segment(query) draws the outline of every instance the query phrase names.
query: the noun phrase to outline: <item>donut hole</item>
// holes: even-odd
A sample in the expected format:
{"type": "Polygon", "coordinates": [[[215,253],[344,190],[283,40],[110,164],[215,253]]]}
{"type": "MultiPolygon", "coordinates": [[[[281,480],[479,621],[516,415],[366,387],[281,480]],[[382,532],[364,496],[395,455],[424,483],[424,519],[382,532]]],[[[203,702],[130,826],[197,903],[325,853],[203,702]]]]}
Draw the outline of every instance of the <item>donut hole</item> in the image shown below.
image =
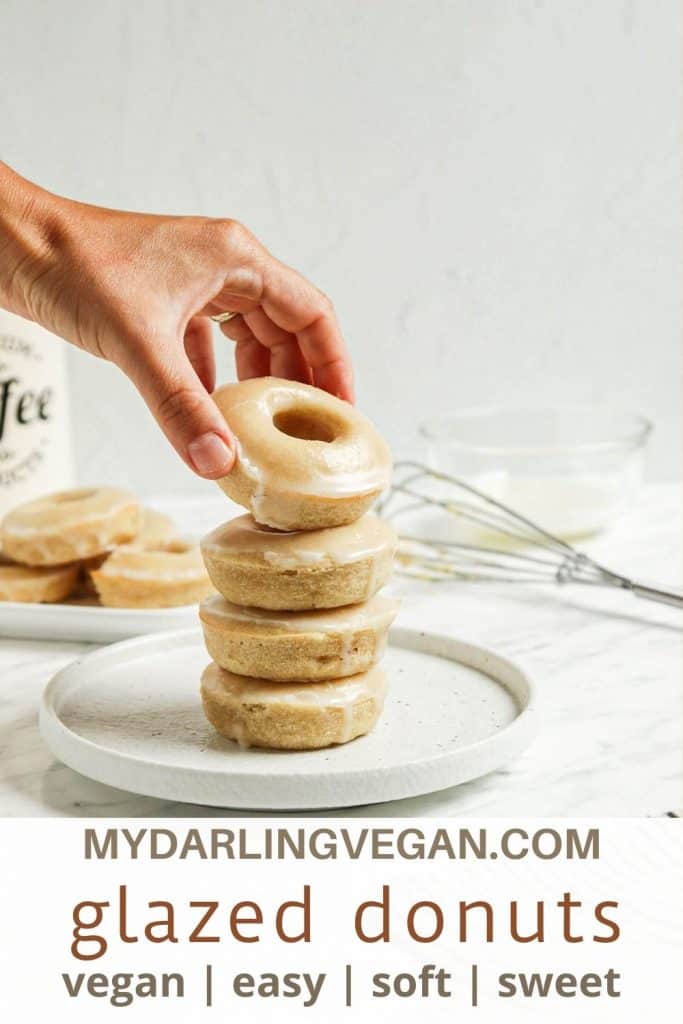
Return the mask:
{"type": "Polygon", "coordinates": [[[52,500],[56,503],[61,504],[65,504],[70,502],[86,500],[92,498],[96,493],[95,489],[89,488],[91,489],[79,489],[63,492],[54,496],[52,500]]]}
{"type": "Polygon", "coordinates": [[[317,441],[325,443],[331,443],[338,437],[342,429],[342,424],[313,410],[295,408],[280,411],[273,416],[273,423],[277,430],[288,436],[306,441],[317,441]]]}

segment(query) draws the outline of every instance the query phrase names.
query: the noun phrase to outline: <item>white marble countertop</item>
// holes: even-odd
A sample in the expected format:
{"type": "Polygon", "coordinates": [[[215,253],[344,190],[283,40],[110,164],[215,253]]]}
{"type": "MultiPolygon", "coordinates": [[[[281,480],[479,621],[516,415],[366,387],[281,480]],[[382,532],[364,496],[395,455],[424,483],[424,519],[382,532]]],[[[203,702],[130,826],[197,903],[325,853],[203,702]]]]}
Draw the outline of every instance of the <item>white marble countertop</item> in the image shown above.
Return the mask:
{"type": "MultiPolygon", "coordinates": [[[[671,608],[640,601],[626,593],[571,586],[510,586],[495,584],[407,584],[402,581],[402,624],[448,630],[467,640],[487,645],[520,662],[534,677],[538,690],[540,733],[528,750],[508,767],[474,782],[423,797],[338,812],[342,815],[423,816],[491,815],[658,816],[681,806],[681,751],[683,640],[681,613],[671,608]]],[[[157,800],[120,791],[84,778],[56,761],[41,741],[36,721],[39,696],[51,675],[89,647],[83,644],[17,640],[1,637],[0,642],[0,816],[224,816],[231,812],[157,800]]],[[[646,487],[635,509],[613,531],[582,546],[607,564],[632,576],[675,585],[681,576],[681,518],[680,485],[670,484],[646,487]]],[[[176,505],[194,531],[203,531],[221,518],[219,506],[210,501],[176,505]]]]}

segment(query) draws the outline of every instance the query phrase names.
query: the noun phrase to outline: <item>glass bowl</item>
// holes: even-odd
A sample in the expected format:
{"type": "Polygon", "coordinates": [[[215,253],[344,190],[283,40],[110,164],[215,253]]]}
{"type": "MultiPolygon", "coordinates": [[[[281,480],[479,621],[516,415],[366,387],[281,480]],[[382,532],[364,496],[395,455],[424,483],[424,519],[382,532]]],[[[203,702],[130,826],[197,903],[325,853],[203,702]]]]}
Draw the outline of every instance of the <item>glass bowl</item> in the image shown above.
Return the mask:
{"type": "Polygon", "coordinates": [[[642,480],[645,447],[653,425],[644,417],[606,408],[563,405],[554,407],[524,408],[493,407],[467,410],[430,419],[421,425],[420,432],[427,444],[427,460],[429,467],[465,480],[565,539],[593,534],[612,524],[633,501],[642,480]]]}

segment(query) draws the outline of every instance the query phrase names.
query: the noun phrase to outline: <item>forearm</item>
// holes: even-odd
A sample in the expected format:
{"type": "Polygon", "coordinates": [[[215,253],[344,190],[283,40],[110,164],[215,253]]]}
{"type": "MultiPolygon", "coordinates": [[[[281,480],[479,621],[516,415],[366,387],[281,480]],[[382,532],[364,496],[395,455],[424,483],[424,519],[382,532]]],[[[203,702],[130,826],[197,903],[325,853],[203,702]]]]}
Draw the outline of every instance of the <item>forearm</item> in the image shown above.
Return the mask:
{"type": "Polygon", "coordinates": [[[54,242],[60,231],[60,200],[17,174],[4,163],[0,162],[0,306],[27,318],[40,321],[40,303],[36,301],[34,284],[55,261],[54,242]]]}

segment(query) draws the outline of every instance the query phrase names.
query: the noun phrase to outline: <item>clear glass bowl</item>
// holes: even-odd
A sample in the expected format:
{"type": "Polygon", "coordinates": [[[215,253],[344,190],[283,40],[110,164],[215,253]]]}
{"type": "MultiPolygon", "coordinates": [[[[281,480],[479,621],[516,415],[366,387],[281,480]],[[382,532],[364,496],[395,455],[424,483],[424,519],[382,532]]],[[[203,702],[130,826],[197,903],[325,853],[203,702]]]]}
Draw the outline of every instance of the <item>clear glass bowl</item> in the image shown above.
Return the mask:
{"type": "Polygon", "coordinates": [[[441,472],[460,477],[565,539],[591,534],[610,526],[633,501],[642,480],[645,447],[653,426],[646,418],[615,410],[568,405],[551,408],[511,408],[497,407],[467,410],[431,419],[420,426],[420,433],[426,442],[428,466],[441,472]]]}

